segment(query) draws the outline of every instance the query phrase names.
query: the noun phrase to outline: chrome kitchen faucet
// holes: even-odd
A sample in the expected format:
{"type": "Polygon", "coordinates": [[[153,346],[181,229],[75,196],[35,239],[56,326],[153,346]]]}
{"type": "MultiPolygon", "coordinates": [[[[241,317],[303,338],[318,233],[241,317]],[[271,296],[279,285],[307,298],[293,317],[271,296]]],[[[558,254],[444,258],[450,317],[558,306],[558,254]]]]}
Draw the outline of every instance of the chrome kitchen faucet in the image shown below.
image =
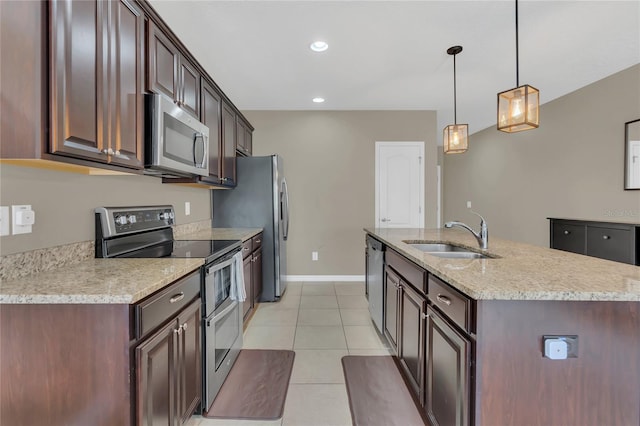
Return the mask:
{"type": "Polygon", "coordinates": [[[464,223],[455,221],[447,222],[444,224],[445,228],[451,228],[454,226],[462,227],[472,233],[477,240],[479,244],[481,249],[488,249],[488,229],[487,224],[484,218],[479,214],[473,211],[470,212],[476,215],[481,218],[480,226],[481,228],[479,233],[477,233],[470,227],[464,223]]]}

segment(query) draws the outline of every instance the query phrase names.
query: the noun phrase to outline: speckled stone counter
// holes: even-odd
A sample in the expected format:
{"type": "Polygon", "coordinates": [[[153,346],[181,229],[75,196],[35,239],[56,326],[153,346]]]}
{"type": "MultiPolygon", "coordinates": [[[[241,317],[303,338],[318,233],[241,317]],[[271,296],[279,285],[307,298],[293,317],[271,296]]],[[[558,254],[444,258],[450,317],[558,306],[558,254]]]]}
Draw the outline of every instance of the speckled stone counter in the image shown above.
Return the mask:
{"type": "Polygon", "coordinates": [[[397,229],[365,228],[365,231],[406,257],[469,296],[478,300],[562,300],[585,301],[640,301],[640,267],[496,238],[489,237],[489,250],[481,251],[474,237],[467,231],[455,229],[397,229]],[[408,245],[406,242],[442,242],[462,246],[497,257],[492,259],[449,259],[432,256],[408,245]]]}
{"type": "Polygon", "coordinates": [[[0,304],[131,304],[138,301],[195,270],[204,263],[204,259],[163,259],[92,259],[70,266],[11,280],[3,280],[0,286],[0,304]]]}
{"type": "Polygon", "coordinates": [[[184,235],[180,235],[180,237],[176,237],[176,239],[183,240],[237,240],[246,241],[264,230],[261,228],[212,228],[203,230],[184,235]]]}

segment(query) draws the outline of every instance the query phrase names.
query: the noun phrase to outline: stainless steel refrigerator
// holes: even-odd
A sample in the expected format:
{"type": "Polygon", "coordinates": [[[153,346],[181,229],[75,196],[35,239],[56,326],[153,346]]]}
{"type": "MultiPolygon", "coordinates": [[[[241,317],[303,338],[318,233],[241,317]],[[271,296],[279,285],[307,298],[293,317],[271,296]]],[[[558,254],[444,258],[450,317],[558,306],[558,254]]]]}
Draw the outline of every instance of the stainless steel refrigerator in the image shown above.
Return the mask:
{"type": "Polygon", "coordinates": [[[281,157],[274,155],[263,157],[237,157],[237,186],[230,190],[212,190],[213,227],[222,228],[232,227],[236,228],[251,227],[263,228],[262,256],[263,262],[263,287],[260,302],[276,301],[283,295],[286,288],[286,242],[288,238],[289,224],[288,191],[283,172],[283,162],[281,157]]]}

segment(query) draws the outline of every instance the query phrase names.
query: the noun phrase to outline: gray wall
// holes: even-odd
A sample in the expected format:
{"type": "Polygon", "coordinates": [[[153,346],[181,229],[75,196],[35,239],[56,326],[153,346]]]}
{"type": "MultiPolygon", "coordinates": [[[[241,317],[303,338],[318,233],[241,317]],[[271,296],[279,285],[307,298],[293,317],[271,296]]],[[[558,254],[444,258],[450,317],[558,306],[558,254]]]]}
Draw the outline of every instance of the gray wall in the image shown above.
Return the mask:
{"type": "Polygon", "coordinates": [[[473,208],[486,217],[491,235],[541,246],[549,245],[549,227],[547,217],[583,218],[597,220],[619,220],[640,222],[640,191],[623,191],[624,139],[624,123],[640,117],[640,66],[634,66],[541,106],[540,128],[512,135],[499,132],[492,127],[471,135],[468,153],[444,156],[444,220],[459,219],[478,227],[478,219],[466,210],[466,200],[472,201],[473,208]]]}
{"type": "Polygon", "coordinates": [[[436,143],[436,114],[432,111],[243,111],[255,128],[253,140],[254,155],[280,154],[284,160],[285,174],[289,185],[291,208],[290,237],[288,247],[288,275],[364,275],[364,234],[362,227],[374,226],[374,166],[376,141],[425,141],[425,198],[427,226],[435,226],[437,148],[436,143]],[[319,251],[319,261],[311,261],[311,251],[319,251]]]}
{"type": "Polygon", "coordinates": [[[0,255],[4,255],[71,243],[91,240],[95,239],[94,208],[101,206],[118,206],[172,204],[176,210],[176,221],[179,225],[210,219],[210,190],[163,184],[159,178],[135,175],[127,176],[94,176],[1,164],[0,169],[0,204],[4,206],[30,204],[36,213],[36,222],[33,228],[33,233],[0,237],[0,255]],[[188,200],[191,204],[191,215],[185,216],[184,204],[188,200]]]}

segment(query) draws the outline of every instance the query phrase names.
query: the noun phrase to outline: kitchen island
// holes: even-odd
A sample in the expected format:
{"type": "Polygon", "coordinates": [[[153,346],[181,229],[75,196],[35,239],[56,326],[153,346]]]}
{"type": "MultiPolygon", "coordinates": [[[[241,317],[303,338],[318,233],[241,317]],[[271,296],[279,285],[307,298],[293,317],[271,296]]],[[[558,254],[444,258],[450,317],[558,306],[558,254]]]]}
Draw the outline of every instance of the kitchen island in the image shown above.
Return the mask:
{"type": "Polygon", "coordinates": [[[466,231],[443,229],[369,229],[364,230],[387,246],[384,277],[385,315],[384,330],[426,414],[434,424],[521,425],[535,424],[556,425],[640,425],[640,267],[498,239],[490,239],[488,250],[480,250],[474,237],[466,231]],[[414,247],[408,243],[447,243],[488,255],[486,259],[456,259],[435,257],[414,247]],[[568,352],[566,359],[545,358],[546,339],[565,341],[568,352]]]}

